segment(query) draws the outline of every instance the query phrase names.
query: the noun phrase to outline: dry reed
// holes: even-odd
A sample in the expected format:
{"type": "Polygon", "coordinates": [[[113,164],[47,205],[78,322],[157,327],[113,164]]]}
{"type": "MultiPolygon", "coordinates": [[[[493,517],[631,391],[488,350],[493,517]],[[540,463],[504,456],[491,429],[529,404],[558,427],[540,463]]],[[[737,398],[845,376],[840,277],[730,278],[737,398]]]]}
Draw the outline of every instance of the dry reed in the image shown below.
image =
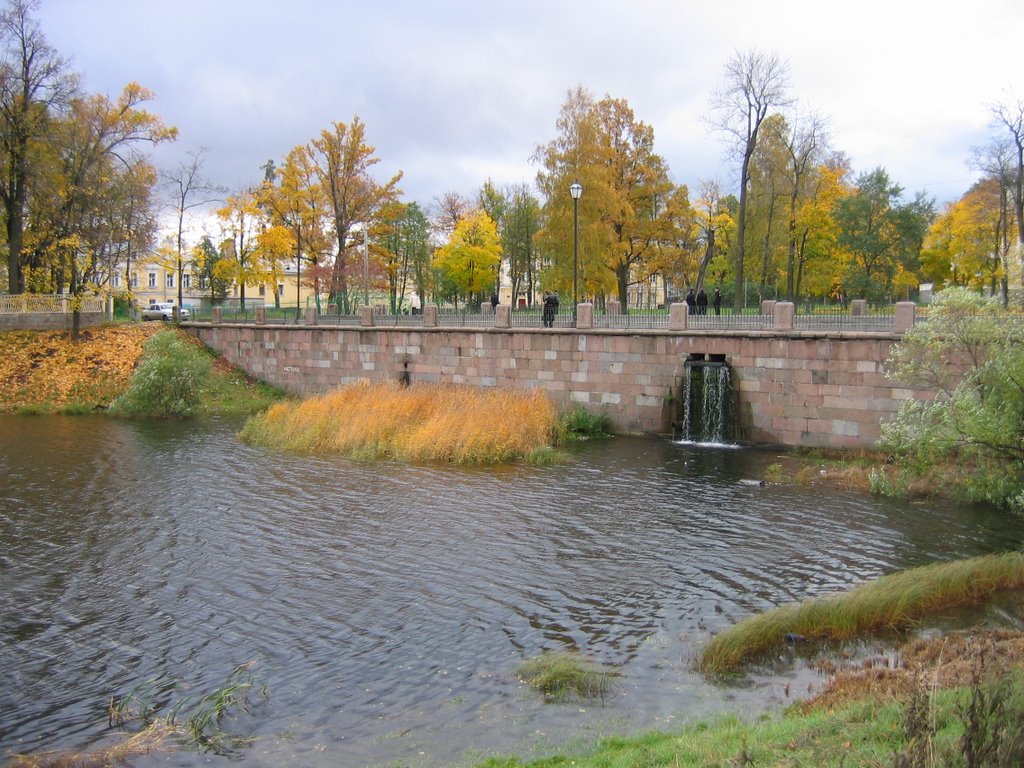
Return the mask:
{"type": "Polygon", "coordinates": [[[500,389],[486,389],[428,384],[404,387],[394,381],[372,384],[361,382],[298,402],[278,403],[265,413],[249,419],[240,436],[247,442],[292,451],[341,454],[361,458],[382,458],[413,462],[444,462],[464,464],[507,462],[523,458],[535,450],[553,443],[557,430],[557,412],[543,391],[524,393],[500,389]]]}
{"type": "Polygon", "coordinates": [[[727,673],[783,644],[789,635],[812,640],[845,641],[875,632],[906,629],[922,619],[948,609],[982,602],[999,591],[1024,588],[1024,553],[1013,552],[927,566],[897,572],[860,586],[848,592],[783,606],[771,611],[753,616],[716,635],[706,646],[697,662],[698,668],[707,674],[727,673]]]}

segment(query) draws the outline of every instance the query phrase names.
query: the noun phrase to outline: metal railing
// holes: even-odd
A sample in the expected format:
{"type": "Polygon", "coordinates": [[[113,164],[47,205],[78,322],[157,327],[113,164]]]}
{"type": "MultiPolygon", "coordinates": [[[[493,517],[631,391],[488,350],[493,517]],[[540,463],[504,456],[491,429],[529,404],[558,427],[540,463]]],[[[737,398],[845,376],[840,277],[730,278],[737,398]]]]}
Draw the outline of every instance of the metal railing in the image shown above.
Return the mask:
{"type": "MultiPolygon", "coordinates": [[[[886,305],[858,309],[857,315],[847,307],[805,306],[794,308],[791,328],[798,331],[867,332],[892,332],[895,326],[894,306],[886,305]]],[[[772,311],[756,309],[736,313],[732,308],[722,308],[718,314],[711,310],[704,314],[686,314],[685,330],[759,331],[776,329],[775,315],[772,311]]],[[[595,329],[652,330],[672,328],[670,311],[666,309],[630,309],[625,312],[609,312],[595,308],[591,327],[595,329]]],[[[552,319],[549,327],[541,308],[510,307],[508,315],[509,328],[574,328],[572,308],[562,308],[552,319]]],[[[468,308],[438,307],[436,311],[436,327],[495,328],[496,314],[468,308]]],[[[299,315],[294,308],[260,307],[259,311],[267,325],[305,325],[307,321],[305,310],[299,315]]],[[[325,305],[313,322],[323,326],[356,327],[364,325],[364,317],[359,314],[338,314],[334,305],[325,305]]],[[[424,314],[393,314],[377,310],[372,315],[372,325],[382,327],[424,327],[424,314]]],[[[221,323],[256,323],[258,311],[256,306],[241,307],[234,306],[221,308],[221,323]]],[[[191,321],[212,321],[212,309],[206,307],[202,309],[193,308],[191,321]]]]}
{"type": "Polygon", "coordinates": [[[599,311],[595,309],[593,323],[594,328],[624,329],[641,328],[668,328],[670,318],[669,309],[646,309],[632,308],[625,312],[609,313],[605,311],[599,311]]]}

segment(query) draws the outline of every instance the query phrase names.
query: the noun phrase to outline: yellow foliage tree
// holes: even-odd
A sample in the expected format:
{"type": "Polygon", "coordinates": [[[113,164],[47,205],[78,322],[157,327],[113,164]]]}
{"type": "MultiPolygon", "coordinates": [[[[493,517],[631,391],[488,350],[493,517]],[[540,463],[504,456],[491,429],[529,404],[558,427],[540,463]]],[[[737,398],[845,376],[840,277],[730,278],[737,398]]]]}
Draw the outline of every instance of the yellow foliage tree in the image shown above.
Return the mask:
{"type": "Polygon", "coordinates": [[[469,302],[475,298],[480,299],[495,285],[495,274],[500,264],[501,254],[501,244],[494,221],[482,210],[477,209],[460,221],[456,227],[449,242],[438,250],[435,256],[434,266],[454,288],[457,296],[469,302]]]}

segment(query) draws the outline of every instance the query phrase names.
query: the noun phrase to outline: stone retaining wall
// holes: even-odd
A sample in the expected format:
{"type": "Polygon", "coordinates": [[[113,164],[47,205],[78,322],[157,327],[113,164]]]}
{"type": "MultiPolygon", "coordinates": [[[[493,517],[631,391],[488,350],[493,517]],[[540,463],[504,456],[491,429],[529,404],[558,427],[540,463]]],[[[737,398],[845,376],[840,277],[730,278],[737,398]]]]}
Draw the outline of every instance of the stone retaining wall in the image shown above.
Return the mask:
{"type": "Polygon", "coordinates": [[[561,409],[576,404],[607,413],[617,433],[667,433],[676,419],[685,360],[692,354],[723,355],[732,370],[740,439],[747,442],[812,447],[868,448],[879,440],[881,420],[895,412],[901,399],[930,396],[893,383],[885,377],[882,368],[897,334],[754,331],[634,331],[559,329],[335,328],[319,326],[265,326],[191,323],[187,330],[253,376],[297,394],[313,394],[359,380],[397,380],[406,369],[412,380],[519,389],[544,388],[561,409]]]}
{"type": "MultiPolygon", "coordinates": [[[[53,312],[26,312],[24,313],[0,313],[0,331],[21,330],[71,330],[73,313],[53,312]]],[[[101,325],[105,321],[104,312],[81,311],[80,316],[80,327],[83,328],[101,325]]]]}

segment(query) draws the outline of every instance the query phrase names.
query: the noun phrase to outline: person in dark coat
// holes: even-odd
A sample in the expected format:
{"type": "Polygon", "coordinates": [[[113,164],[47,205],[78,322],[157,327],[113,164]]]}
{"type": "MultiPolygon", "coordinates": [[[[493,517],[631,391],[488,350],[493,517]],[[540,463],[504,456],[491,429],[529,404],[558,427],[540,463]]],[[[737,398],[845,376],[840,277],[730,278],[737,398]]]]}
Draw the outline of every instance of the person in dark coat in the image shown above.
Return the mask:
{"type": "Polygon", "coordinates": [[[715,315],[720,315],[721,306],[722,300],[720,289],[716,287],[714,292],[713,301],[712,300],[715,315]]]}
{"type": "Polygon", "coordinates": [[[708,296],[702,287],[697,294],[696,299],[697,315],[707,315],[708,296]]]}
{"type": "Polygon", "coordinates": [[[685,301],[687,305],[689,310],[689,314],[695,314],[696,308],[696,298],[694,290],[691,288],[686,296],[685,301]]]}
{"type": "Polygon", "coordinates": [[[553,323],[558,310],[559,301],[556,292],[545,292],[543,302],[543,311],[542,318],[544,327],[553,327],[553,323]]]}

